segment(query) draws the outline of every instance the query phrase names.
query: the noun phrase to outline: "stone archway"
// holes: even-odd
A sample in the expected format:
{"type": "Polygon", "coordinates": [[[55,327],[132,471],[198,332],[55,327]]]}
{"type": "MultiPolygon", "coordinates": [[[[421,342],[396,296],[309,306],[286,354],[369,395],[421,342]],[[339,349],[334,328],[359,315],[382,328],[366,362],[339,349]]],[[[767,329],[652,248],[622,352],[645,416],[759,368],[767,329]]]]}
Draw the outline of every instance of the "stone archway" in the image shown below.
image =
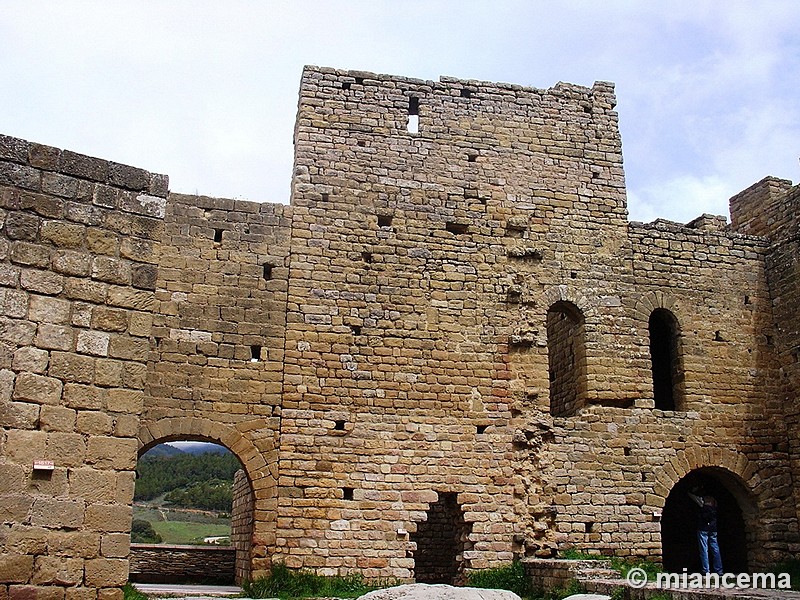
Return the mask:
{"type": "Polygon", "coordinates": [[[661,519],[662,560],[665,571],[681,573],[685,569],[691,573],[700,571],[700,560],[696,534],[696,527],[698,507],[688,495],[690,491],[697,489],[716,498],[718,505],[719,544],[725,572],[737,573],[748,571],[748,550],[752,545],[752,534],[755,503],[741,479],[732,472],[720,467],[702,467],[690,471],[675,484],[666,499],[661,519]]]}
{"type": "Polygon", "coordinates": [[[139,433],[139,456],[158,444],[173,441],[201,441],[218,443],[235,454],[242,466],[234,484],[239,496],[234,498],[234,511],[240,510],[241,514],[233,514],[232,522],[238,522],[239,532],[232,535],[236,549],[236,583],[265,574],[269,567],[269,552],[261,541],[275,529],[275,509],[272,505],[277,489],[277,483],[264,457],[268,453],[260,450],[243,434],[233,427],[206,419],[174,417],[143,423],[139,433]]]}

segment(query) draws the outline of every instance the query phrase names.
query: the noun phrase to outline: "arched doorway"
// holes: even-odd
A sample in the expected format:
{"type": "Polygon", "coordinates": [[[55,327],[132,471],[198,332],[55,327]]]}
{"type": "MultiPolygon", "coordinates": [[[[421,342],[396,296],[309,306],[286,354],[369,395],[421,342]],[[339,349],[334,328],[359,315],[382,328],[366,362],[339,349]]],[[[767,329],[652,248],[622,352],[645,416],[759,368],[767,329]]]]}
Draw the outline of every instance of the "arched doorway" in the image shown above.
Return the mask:
{"type": "Polygon", "coordinates": [[[151,532],[159,539],[137,541],[133,536],[131,548],[131,580],[147,583],[181,583],[238,584],[250,578],[254,519],[254,497],[253,488],[240,457],[220,441],[200,436],[171,435],[140,447],[132,530],[148,515],[157,522],[149,523],[151,532]],[[142,489],[143,482],[151,489],[142,489]]]}
{"type": "Polygon", "coordinates": [[[691,573],[700,571],[700,561],[696,533],[698,506],[688,495],[690,491],[697,489],[716,498],[718,505],[718,536],[724,571],[731,573],[747,572],[748,568],[748,523],[754,512],[754,504],[743,484],[733,473],[722,468],[704,467],[692,471],[675,484],[666,500],[661,521],[662,556],[664,571],[681,573],[685,569],[691,573]]]}
{"type": "Polygon", "coordinates": [[[651,363],[655,408],[662,410],[680,410],[683,403],[683,373],[681,365],[680,352],[679,326],[676,318],[668,309],[658,308],[651,313],[648,326],[649,331],[651,363]]]}
{"type": "Polygon", "coordinates": [[[571,417],[584,405],[586,393],[586,357],[584,315],[577,306],[570,302],[561,300],[553,304],[547,312],[547,337],[550,390],[550,414],[555,417],[571,417]]]}

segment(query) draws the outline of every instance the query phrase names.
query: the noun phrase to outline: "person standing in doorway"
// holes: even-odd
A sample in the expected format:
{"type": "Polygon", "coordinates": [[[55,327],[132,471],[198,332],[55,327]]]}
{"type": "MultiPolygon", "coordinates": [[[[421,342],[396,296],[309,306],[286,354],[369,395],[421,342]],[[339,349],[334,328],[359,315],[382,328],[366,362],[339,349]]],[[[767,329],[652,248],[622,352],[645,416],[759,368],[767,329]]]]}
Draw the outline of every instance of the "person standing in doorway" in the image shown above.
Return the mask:
{"type": "Polygon", "coordinates": [[[710,565],[719,576],[723,574],[721,557],[718,540],[717,509],[717,501],[713,496],[700,494],[694,489],[689,494],[690,498],[700,507],[698,514],[697,534],[702,570],[704,574],[710,573],[710,565]]]}

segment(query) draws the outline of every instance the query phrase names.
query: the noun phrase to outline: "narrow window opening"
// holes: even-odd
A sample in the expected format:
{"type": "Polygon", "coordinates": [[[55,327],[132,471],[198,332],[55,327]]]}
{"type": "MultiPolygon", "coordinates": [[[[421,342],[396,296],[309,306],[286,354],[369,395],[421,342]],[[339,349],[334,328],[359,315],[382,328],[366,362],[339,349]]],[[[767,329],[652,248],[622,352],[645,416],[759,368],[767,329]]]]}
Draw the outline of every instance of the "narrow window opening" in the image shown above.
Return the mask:
{"type": "Polygon", "coordinates": [[[357,143],[358,146],[361,147],[365,147],[366,143],[364,140],[359,140],[357,143]]]}
{"type": "Polygon", "coordinates": [[[470,162],[476,162],[478,157],[478,154],[476,153],[468,153],[467,158],[469,163],[470,162]]]}
{"type": "Polygon", "coordinates": [[[631,454],[631,448],[629,447],[625,447],[624,446],[623,451],[624,456],[630,456],[631,454]]]}
{"type": "Polygon", "coordinates": [[[466,234],[468,230],[468,225],[452,222],[448,222],[446,225],[446,230],[451,233],[457,235],[466,234]]]}
{"type": "Polygon", "coordinates": [[[419,99],[415,97],[409,97],[408,117],[407,128],[408,132],[414,134],[419,133],[419,99]]]}
{"type": "Polygon", "coordinates": [[[378,226],[381,227],[390,227],[392,223],[393,218],[389,215],[379,215],[378,218],[378,226]]]}
{"type": "Polygon", "coordinates": [[[751,299],[749,295],[745,295],[744,298],[744,304],[747,305],[748,305],[752,304],[751,299]]]}
{"type": "Polygon", "coordinates": [[[552,417],[572,417],[585,404],[586,390],[586,376],[585,327],[583,314],[574,304],[560,300],[550,307],[547,313],[547,339],[550,385],[550,410],[552,417]]]}
{"type": "Polygon", "coordinates": [[[596,172],[592,172],[592,179],[597,179],[600,177],[600,173],[595,171],[596,172]]]}
{"type": "Polygon", "coordinates": [[[368,252],[362,252],[362,257],[363,261],[367,263],[371,263],[373,259],[373,257],[372,253],[368,252]]]}
{"type": "Polygon", "coordinates": [[[488,426],[486,425],[477,425],[476,428],[476,433],[478,434],[482,434],[486,432],[488,426]]]}
{"type": "Polygon", "coordinates": [[[767,335],[765,336],[766,340],[766,344],[769,346],[772,346],[773,344],[773,336],[771,335],[767,335]]]}
{"type": "Polygon", "coordinates": [[[364,78],[362,77],[356,77],[355,79],[355,83],[358,85],[362,85],[364,81],[364,78]]]}
{"type": "Polygon", "coordinates": [[[266,262],[263,266],[263,279],[267,281],[271,280],[273,276],[273,273],[274,265],[267,263],[266,262]]]}
{"type": "Polygon", "coordinates": [[[466,88],[461,88],[460,92],[460,96],[463,98],[470,98],[472,94],[471,90],[470,90],[466,88]]]}
{"type": "Polygon", "coordinates": [[[250,345],[251,355],[250,362],[259,362],[261,359],[261,345],[250,345]]]}
{"type": "Polygon", "coordinates": [[[721,342],[725,342],[726,340],[722,337],[721,332],[720,330],[716,330],[714,336],[714,341],[721,342]]]}
{"type": "Polygon", "coordinates": [[[361,335],[362,331],[362,326],[360,325],[351,325],[351,330],[353,334],[353,335],[357,336],[361,335]]]}
{"type": "Polygon", "coordinates": [[[351,83],[349,82],[343,82],[342,85],[342,89],[345,90],[349,90],[351,87],[351,83]]]}
{"type": "Polygon", "coordinates": [[[585,532],[587,533],[591,533],[595,524],[594,522],[586,522],[585,525],[585,532]]]}
{"type": "Polygon", "coordinates": [[[677,410],[681,400],[680,394],[681,371],[679,362],[677,321],[672,313],[665,309],[656,309],[651,315],[649,321],[650,350],[655,408],[662,410],[677,410]]]}
{"type": "Polygon", "coordinates": [[[574,271],[570,273],[570,278],[572,279],[576,279],[577,277],[577,272],[574,272],[574,271]]]}
{"type": "Polygon", "coordinates": [[[329,194],[327,193],[322,193],[321,196],[322,201],[325,202],[329,201],[329,194]]]}
{"type": "Polygon", "coordinates": [[[641,480],[642,482],[646,482],[646,475],[643,471],[641,474],[641,480]]]}
{"type": "Polygon", "coordinates": [[[224,229],[214,229],[214,243],[218,243],[222,242],[223,230],[224,229]]]}
{"type": "Polygon", "coordinates": [[[346,422],[345,420],[335,420],[334,423],[334,430],[340,431],[344,431],[346,422]]]}
{"type": "Polygon", "coordinates": [[[354,500],[354,488],[348,487],[343,487],[342,490],[342,496],[343,500],[350,501],[354,500]]]}

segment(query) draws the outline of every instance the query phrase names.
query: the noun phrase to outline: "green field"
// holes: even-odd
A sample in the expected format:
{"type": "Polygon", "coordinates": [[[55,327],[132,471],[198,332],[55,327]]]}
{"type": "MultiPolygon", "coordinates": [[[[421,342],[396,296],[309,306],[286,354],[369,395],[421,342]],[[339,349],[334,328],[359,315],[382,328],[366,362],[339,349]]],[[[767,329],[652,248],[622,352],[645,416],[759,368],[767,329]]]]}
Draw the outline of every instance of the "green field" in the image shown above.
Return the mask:
{"type": "Polygon", "coordinates": [[[222,524],[196,523],[177,521],[160,521],[151,523],[155,531],[163,538],[163,543],[170,544],[202,544],[205,537],[214,536],[230,536],[230,526],[222,524]]]}
{"type": "Polygon", "coordinates": [[[188,510],[170,508],[166,509],[156,503],[145,505],[138,503],[133,506],[133,519],[140,519],[150,522],[153,528],[162,537],[162,543],[169,544],[202,544],[205,537],[218,536],[231,536],[230,517],[220,517],[217,513],[204,511],[188,510]]]}

